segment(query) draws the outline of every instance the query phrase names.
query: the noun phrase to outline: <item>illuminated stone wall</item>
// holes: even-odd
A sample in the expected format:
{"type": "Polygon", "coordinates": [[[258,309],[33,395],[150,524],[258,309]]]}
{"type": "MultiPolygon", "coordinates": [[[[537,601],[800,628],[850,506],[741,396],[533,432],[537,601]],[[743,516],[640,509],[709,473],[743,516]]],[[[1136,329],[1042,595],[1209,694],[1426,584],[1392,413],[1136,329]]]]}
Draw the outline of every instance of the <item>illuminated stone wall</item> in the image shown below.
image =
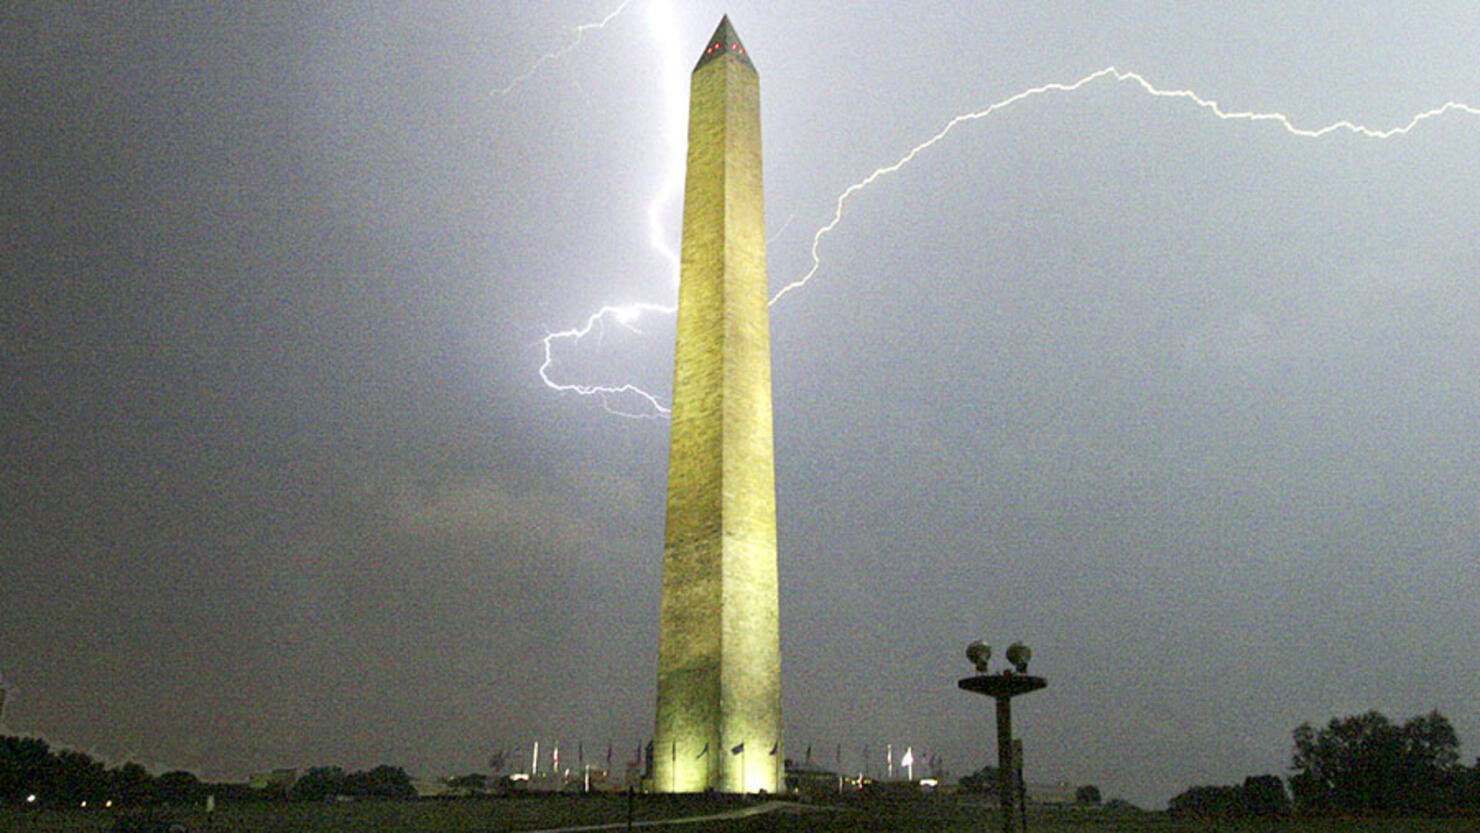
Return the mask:
{"type": "Polygon", "coordinates": [[[780,665],[771,392],[758,75],[726,19],[722,21],[692,76],[665,546],[653,789],[663,791],[775,792],[781,779],[780,665]]]}

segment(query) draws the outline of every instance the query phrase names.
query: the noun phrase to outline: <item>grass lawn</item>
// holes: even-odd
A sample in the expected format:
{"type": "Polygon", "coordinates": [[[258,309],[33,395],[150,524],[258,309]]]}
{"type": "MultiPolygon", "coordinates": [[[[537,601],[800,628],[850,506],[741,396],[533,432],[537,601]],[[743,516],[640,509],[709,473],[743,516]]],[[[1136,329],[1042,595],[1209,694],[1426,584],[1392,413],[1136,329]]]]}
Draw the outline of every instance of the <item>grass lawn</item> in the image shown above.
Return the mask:
{"type": "MultiPolygon", "coordinates": [[[[273,804],[225,804],[208,817],[202,810],[162,811],[157,815],[182,822],[194,833],[500,833],[568,826],[625,822],[627,813],[626,797],[610,795],[543,795],[487,800],[273,804]]],[[[803,833],[844,833],[848,831],[921,833],[994,833],[1001,828],[994,808],[949,797],[871,798],[771,812],[748,817],[641,829],[679,833],[803,833]]],[[[1153,833],[1473,833],[1480,828],[1478,819],[1361,819],[1240,821],[1184,820],[1153,812],[1037,808],[1030,810],[1028,828],[1033,833],[1107,833],[1146,831],[1153,833]]],[[[23,833],[103,833],[114,823],[112,814],[79,810],[0,811],[0,831],[23,833]]],[[[638,821],[699,816],[740,809],[759,802],[730,797],[674,796],[637,796],[633,817],[638,821]]]]}

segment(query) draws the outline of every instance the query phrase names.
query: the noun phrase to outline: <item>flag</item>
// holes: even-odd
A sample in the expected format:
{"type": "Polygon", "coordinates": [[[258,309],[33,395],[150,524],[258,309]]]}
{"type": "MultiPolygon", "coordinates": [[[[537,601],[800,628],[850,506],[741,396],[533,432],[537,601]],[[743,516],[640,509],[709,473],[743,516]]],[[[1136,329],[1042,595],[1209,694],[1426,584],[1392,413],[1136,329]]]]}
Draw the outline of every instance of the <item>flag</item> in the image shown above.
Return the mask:
{"type": "Polygon", "coordinates": [[[835,764],[841,772],[841,745],[840,743],[836,745],[835,752],[835,764]]]}
{"type": "Polygon", "coordinates": [[[805,762],[809,764],[812,762],[812,747],[810,743],[806,749],[805,756],[805,762]]]}
{"type": "Polygon", "coordinates": [[[584,767],[584,755],[583,742],[578,742],[578,767],[584,767]]]}
{"type": "Polygon", "coordinates": [[[908,767],[913,764],[914,760],[912,752],[912,748],[907,748],[907,750],[900,760],[900,766],[908,767]]]}
{"type": "Polygon", "coordinates": [[[744,750],[744,742],[742,742],[731,748],[732,754],[740,755],[744,750]]]}
{"type": "Polygon", "coordinates": [[[696,757],[696,759],[704,757],[708,752],[709,748],[709,744],[705,743],[700,753],[696,757]]]}
{"type": "Polygon", "coordinates": [[[774,756],[778,754],[779,750],[779,741],[774,743],[768,754],[774,756]]]}
{"type": "Polygon", "coordinates": [[[612,763],[613,747],[609,742],[608,748],[606,752],[606,765],[608,770],[612,769],[611,768],[612,763]]]}

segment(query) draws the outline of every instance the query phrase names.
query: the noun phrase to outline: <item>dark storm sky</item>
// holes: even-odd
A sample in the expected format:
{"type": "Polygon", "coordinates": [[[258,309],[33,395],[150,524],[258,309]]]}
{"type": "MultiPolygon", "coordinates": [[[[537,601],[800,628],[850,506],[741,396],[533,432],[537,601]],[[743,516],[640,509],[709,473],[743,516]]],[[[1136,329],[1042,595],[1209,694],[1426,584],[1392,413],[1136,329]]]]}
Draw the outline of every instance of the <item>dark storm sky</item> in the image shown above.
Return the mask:
{"type": "MultiPolygon", "coordinates": [[[[1239,110],[1282,112],[1302,128],[1347,119],[1384,130],[1453,99],[1480,104],[1480,10],[1459,1],[1391,11],[1384,4],[916,3],[367,3],[22,3],[0,10],[0,266],[6,299],[0,349],[0,674],[9,692],[3,727],[117,759],[231,779],[274,766],[399,764],[422,776],[477,770],[497,748],[631,749],[651,736],[667,422],[611,416],[597,400],[546,388],[538,375],[545,333],[582,325],[602,304],[673,301],[675,271],[651,240],[676,248],[687,74],[722,13],[728,12],[761,72],[772,287],[799,278],[841,192],[936,133],[952,116],[1113,64],[1239,110]]],[[[940,754],[957,776],[988,760],[987,705],[955,689],[968,640],[1028,640],[1050,685],[1018,710],[1031,780],[1074,780],[1153,806],[1185,787],[1286,770],[1294,725],[1376,708],[1397,719],[1439,708],[1475,756],[1480,529],[1480,117],[1456,111],[1386,141],[1340,132],[1310,140],[1108,80],[1027,100],[966,126],[850,199],[810,284],[772,307],[785,705],[789,749],[860,769],[862,746],[940,754]]],[[[642,385],[667,402],[673,322],[650,314],[555,347],[559,382],[642,385]]]]}

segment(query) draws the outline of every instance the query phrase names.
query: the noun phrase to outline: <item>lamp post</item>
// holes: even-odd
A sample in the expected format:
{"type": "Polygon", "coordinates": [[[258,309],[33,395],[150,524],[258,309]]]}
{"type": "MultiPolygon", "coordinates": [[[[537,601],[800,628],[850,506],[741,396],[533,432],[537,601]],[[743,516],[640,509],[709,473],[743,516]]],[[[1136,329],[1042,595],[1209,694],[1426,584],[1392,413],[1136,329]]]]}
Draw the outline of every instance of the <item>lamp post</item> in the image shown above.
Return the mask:
{"type": "MultiPolygon", "coordinates": [[[[976,666],[979,674],[958,681],[960,689],[992,697],[996,702],[996,712],[998,751],[998,791],[1003,833],[1013,833],[1015,810],[1018,804],[1016,787],[1013,774],[1017,769],[1015,765],[1011,721],[1011,698],[1047,687],[1046,679],[1026,674],[1031,651],[1022,643],[1015,643],[1007,650],[1007,659],[1015,667],[996,674],[987,673],[991,650],[982,642],[974,642],[967,648],[967,656],[976,666]]],[[[1022,822],[1026,824],[1025,811],[1022,822]]]]}

